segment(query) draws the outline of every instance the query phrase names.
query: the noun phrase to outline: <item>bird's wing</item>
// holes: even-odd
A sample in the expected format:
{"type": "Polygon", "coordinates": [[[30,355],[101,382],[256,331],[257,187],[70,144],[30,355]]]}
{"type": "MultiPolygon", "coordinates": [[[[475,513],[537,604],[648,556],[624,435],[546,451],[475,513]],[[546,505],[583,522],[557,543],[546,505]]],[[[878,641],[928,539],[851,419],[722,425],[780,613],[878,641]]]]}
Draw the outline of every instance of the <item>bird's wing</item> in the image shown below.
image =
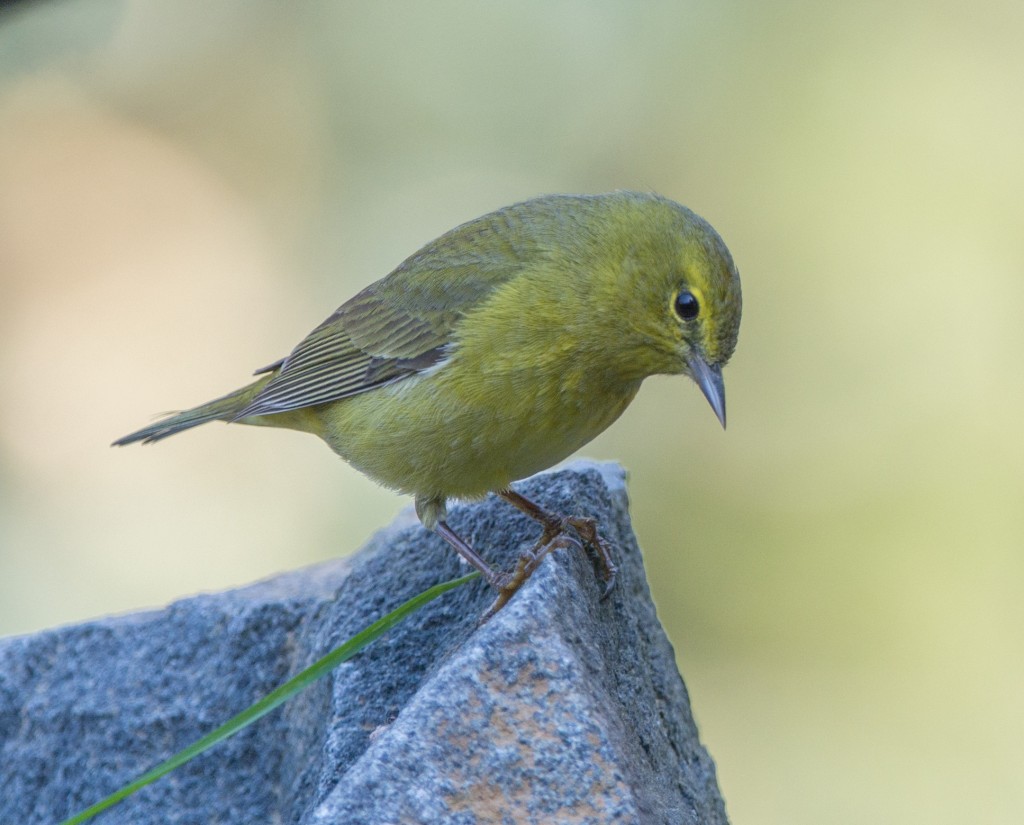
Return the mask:
{"type": "Polygon", "coordinates": [[[485,301],[494,290],[523,270],[536,248],[528,232],[523,231],[518,221],[510,222],[504,210],[460,226],[415,253],[387,277],[362,290],[315,329],[286,358],[259,371],[279,371],[236,418],[270,414],[337,401],[416,374],[442,361],[454,339],[453,330],[462,316],[485,301]]]}
{"type": "Polygon", "coordinates": [[[380,356],[357,345],[345,325],[343,307],[304,338],[289,356],[268,369],[278,371],[248,406],[239,412],[236,418],[277,413],[334,401],[360,393],[411,374],[434,363],[442,357],[442,345],[429,346],[415,356],[407,358],[380,356]]]}

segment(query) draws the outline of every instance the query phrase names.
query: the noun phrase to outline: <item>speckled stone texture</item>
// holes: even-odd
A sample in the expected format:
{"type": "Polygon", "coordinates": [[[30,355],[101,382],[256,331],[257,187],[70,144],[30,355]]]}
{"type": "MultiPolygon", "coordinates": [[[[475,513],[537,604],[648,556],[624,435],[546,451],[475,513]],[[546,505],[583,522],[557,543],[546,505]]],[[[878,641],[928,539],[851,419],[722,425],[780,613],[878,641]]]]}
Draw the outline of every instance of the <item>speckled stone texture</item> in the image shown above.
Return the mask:
{"type": "MultiPolygon", "coordinates": [[[[616,588],[604,602],[590,560],[581,553],[553,553],[509,605],[482,628],[476,622],[493,597],[480,580],[446,594],[287,704],[236,736],[101,815],[97,825],[164,823],[466,823],[727,823],[712,761],[701,746],[671,648],[657,620],[630,523],[623,474],[617,466],[581,462],[517,485],[517,489],[551,510],[597,517],[621,567],[616,588]]],[[[416,524],[402,518],[352,558],[290,573],[235,591],[186,599],[160,611],[107,619],[0,641],[0,823],[53,823],[91,804],[207,732],[385,613],[432,584],[465,573],[453,551],[416,524]]],[[[507,566],[537,536],[537,526],[499,499],[453,508],[451,522],[486,558],[507,566]]]]}

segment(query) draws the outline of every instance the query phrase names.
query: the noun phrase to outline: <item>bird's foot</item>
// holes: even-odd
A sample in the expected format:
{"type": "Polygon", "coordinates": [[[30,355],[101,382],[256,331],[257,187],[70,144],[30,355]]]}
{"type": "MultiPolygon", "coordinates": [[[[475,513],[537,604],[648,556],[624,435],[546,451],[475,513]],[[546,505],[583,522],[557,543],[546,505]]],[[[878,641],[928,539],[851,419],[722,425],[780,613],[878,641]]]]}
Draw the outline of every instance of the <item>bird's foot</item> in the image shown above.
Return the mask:
{"type": "Polygon", "coordinates": [[[596,521],[592,518],[573,516],[567,517],[545,510],[519,494],[506,489],[498,494],[518,509],[541,524],[542,534],[531,548],[520,555],[512,571],[497,571],[491,567],[442,519],[433,527],[469,564],[479,571],[487,583],[498,591],[498,596],[481,618],[482,625],[504,606],[537,569],[547,554],[557,549],[568,548],[584,552],[584,545],[596,563],[599,574],[605,583],[601,599],[607,598],[614,586],[617,572],[609,546],[599,535],[596,521]]]}
{"type": "Polygon", "coordinates": [[[605,600],[613,590],[617,575],[617,568],[614,563],[609,545],[602,539],[598,532],[596,519],[586,517],[574,517],[563,518],[564,524],[574,529],[592,556],[598,567],[600,576],[606,585],[600,599],[605,600]]]}
{"type": "MultiPolygon", "coordinates": [[[[548,553],[561,548],[575,548],[582,552],[584,547],[577,538],[565,534],[548,536],[546,530],[539,541],[530,549],[522,553],[512,571],[500,573],[492,584],[499,591],[499,595],[481,618],[482,625],[500,610],[533,574],[548,553]]],[[[614,566],[611,575],[614,580],[614,566]]]]}
{"type": "Polygon", "coordinates": [[[587,517],[573,516],[567,517],[547,511],[514,491],[506,490],[499,493],[508,502],[541,524],[543,533],[533,547],[521,556],[517,569],[521,567],[528,569],[527,578],[538,565],[543,557],[553,550],[565,547],[577,548],[582,551],[585,544],[597,564],[599,573],[605,584],[602,599],[606,598],[614,588],[617,572],[609,546],[599,535],[596,520],[587,517]],[[573,531],[578,538],[572,535],[573,531]]]}

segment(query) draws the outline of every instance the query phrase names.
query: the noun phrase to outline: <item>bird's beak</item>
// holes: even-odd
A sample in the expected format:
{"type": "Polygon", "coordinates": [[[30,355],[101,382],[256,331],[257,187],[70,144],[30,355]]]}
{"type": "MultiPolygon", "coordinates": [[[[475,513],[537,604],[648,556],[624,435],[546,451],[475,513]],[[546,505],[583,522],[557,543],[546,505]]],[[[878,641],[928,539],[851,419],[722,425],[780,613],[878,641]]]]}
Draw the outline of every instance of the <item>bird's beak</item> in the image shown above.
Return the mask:
{"type": "Polygon", "coordinates": [[[693,354],[688,360],[689,365],[693,379],[702,391],[722,425],[725,429],[726,423],[725,389],[720,366],[709,366],[700,356],[693,354]]]}

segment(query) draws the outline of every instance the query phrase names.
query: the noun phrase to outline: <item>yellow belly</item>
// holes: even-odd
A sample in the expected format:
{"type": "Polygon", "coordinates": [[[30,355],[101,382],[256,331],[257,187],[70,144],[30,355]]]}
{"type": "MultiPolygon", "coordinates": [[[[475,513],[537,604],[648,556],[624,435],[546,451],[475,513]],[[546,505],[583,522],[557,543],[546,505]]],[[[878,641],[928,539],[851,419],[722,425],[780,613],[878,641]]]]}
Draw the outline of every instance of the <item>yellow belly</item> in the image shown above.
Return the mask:
{"type": "Polygon", "coordinates": [[[480,374],[459,363],[444,366],[435,373],[411,378],[308,411],[320,421],[315,431],[349,463],[383,485],[424,498],[473,498],[557,464],[606,428],[625,410],[639,388],[639,381],[610,392],[605,383],[592,381],[581,373],[544,375],[539,372],[480,374]]]}

